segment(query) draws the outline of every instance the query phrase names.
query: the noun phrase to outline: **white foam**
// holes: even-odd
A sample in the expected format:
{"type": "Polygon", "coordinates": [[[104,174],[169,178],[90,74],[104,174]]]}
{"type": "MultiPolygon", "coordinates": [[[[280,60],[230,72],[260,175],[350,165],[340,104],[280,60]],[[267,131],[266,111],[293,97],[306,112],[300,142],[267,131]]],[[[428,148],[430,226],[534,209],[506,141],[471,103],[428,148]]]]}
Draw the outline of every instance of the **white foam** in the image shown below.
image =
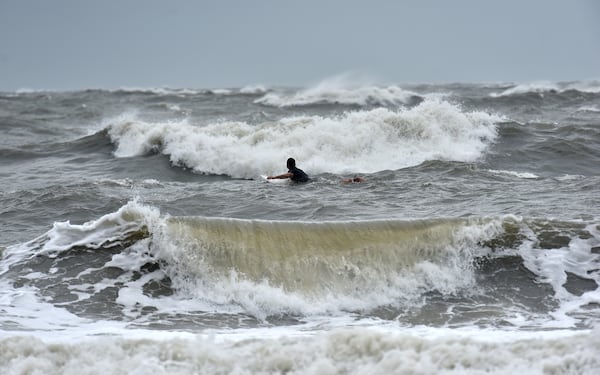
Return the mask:
{"type": "Polygon", "coordinates": [[[600,112],[600,107],[596,106],[583,106],[579,108],[578,107],[578,111],[583,112],[591,112],[595,113],[600,112]]]}
{"type": "Polygon", "coordinates": [[[262,94],[267,92],[268,90],[266,86],[259,84],[255,84],[257,85],[251,85],[243,87],[238,91],[242,94],[262,94]]]}
{"type": "Polygon", "coordinates": [[[600,343],[598,331],[548,335],[537,334],[530,338],[512,337],[497,341],[441,331],[433,339],[405,330],[388,331],[379,329],[351,328],[306,335],[286,335],[237,340],[222,340],[219,336],[205,335],[162,339],[155,336],[147,339],[100,337],[71,342],[50,342],[27,336],[6,337],[0,341],[0,361],[6,374],[31,373],[70,374],[93,373],[163,373],[188,374],[207,373],[261,374],[274,373],[299,374],[401,374],[406,373],[429,374],[513,374],[517,373],[538,374],[552,373],[561,374],[596,374],[600,369],[600,361],[597,350],[600,343]]]}
{"type": "Polygon", "coordinates": [[[220,122],[201,127],[190,124],[188,120],[154,123],[141,120],[134,114],[127,114],[113,120],[108,128],[109,136],[116,145],[115,156],[120,157],[142,155],[152,152],[160,152],[169,156],[173,164],[191,168],[196,172],[216,174],[225,174],[235,177],[250,178],[265,174],[275,174],[281,172],[288,157],[295,157],[300,167],[310,174],[359,172],[368,173],[417,165],[427,160],[473,161],[480,157],[497,136],[496,122],[500,121],[499,117],[481,112],[464,112],[457,106],[441,100],[426,100],[414,108],[395,111],[383,108],[364,111],[349,112],[335,117],[303,116],[283,118],[279,121],[253,125],[241,122],[220,122]]]}
{"type": "Polygon", "coordinates": [[[185,88],[174,88],[164,87],[160,88],[144,87],[121,87],[117,89],[107,90],[113,92],[139,93],[147,93],[159,95],[173,95],[171,94],[180,95],[194,95],[200,93],[204,93],[206,90],[196,90],[185,88]]]}
{"type": "Polygon", "coordinates": [[[572,175],[569,174],[565,175],[556,177],[556,180],[561,181],[568,181],[581,180],[586,179],[586,176],[582,175],[572,175]]]}
{"type": "Polygon", "coordinates": [[[560,304],[557,309],[550,314],[554,319],[539,323],[545,327],[566,328],[573,327],[580,321],[571,314],[582,311],[581,307],[588,304],[600,304],[600,276],[593,270],[597,270],[600,256],[591,252],[591,248],[600,242],[600,233],[595,224],[590,224],[585,228],[592,236],[586,239],[582,239],[574,236],[566,247],[550,249],[540,248],[537,236],[526,226],[522,227],[522,232],[529,240],[524,242],[518,249],[518,253],[523,259],[524,266],[536,275],[539,281],[549,284],[553,289],[555,293],[554,297],[560,304]],[[574,295],[565,288],[568,272],[584,279],[593,280],[599,286],[594,290],[587,291],[580,296],[574,295]]]}
{"type": "Polygon", "coordinates": [[[142,204],[135,198],[115,212],[107,214],[98,219],[81,224],[72,224],[68,221],[62,222],[55,222],[50,230],[44,234],[26,243],[8,247],[0,263],[0,273],[4,272],[14,263],[26,257],[41,255],[54,256],[60,252],[80,246],[92,249],[117,245],[130,234],[140,230],[153,221],[160,220],[160,214],[158,209],[142,204]]]}
{"type": "MultiPolygon", "coordinates": [[[[59,253],[77,246],[83,246],[91,249],[118,243],[126,237],[128,233],[139,230],[147,222],[158,219],[158,210],[141,205],[137,201],[133,201],[120,208],[117,212],[105,215],[97,220],[78,225],[67,222],[55,223],[52,229],[43,235],[24,244],[8,247],[0,261],[0,275],[6,273],[12,265],[22,260],[42,254],[50,256],[55,256],[59,253]]],[[[28,331],[59,331],[67,328],[88,329],[98,324],[76,316],[61,308],[47,302],[38,296],[38,292],[34,287],[25,285],[15,288],[2,278],[0,286],[0,327],[7,327],[15,326],[28,331]]],[[[107,287],[114,287],[117,280],[109,280],[92,285],[81,285],[77,288],[72,287],[72,292],[82,299],[88,298],[93,291],[99,291],[107,287]]],[[[42,278],[46,276],[38,272],[25,275],[29,279],[42,278]]],[[[57,268],[53,268],[48,271],[51,275],[57,272],[57,268]]],[[[138,262],[144,261],[144,257],[133,257],[138,262]]],[[[116,323],[118,327],[125,323],[116,323]]],[[[93,269],[87,269],[88,274],[93,269]]],[[[127,282],[128,278],[121,281],[127,282]]]]}
{"type": "Polygon", "coordinates": [[[50,254],[70,249],[79,246],[84,246],[88,248],[99,248],[112,243],[118,243],[126,234],[140,230],[143,226],[146,218],[159,216],[158,210],[142,205],[134,200],[119,209],[117,212],[105,215],[99,219],[81,224],[82,225],[72,224],[68,221],[54,223],[53,229],[46,233],[47,239],[37,254],[50,254]]]}
{"type": "Polygon", "coordinates": [[[508,175],[524,179],[537,179],[540,177],[539,176],[529,172],[521,172],[505,170],[489,170],[490,173],[497,174],[501,174],[508,175]]]}
{"type": "Polygon", "coordinates": [[[48,94],[52,93],[65,92],[53,89],[42,89],[24,88],[20,88],[15,91],[16,94],[19,95],[35,94],[44,93],[48,94]]]}
{"type": "Polygon", "coordinates": [[[69,329],[78,329],[90,322],[70,313],[66,310],[44,301],[39,298],[35,289],[25,285],[15,289],[12,284],[4,280],[0,280],[0,310],[3,312],[0,315],[0,326],[4,328],[0,333],[0,337],[6,335],[6,329],[21,330],[28,332],[54,332],[69,329]]]}
{"type": "Polygon", "coordinates": [[[182,112],[182,110],[180,106],[176,104],[166,104],[166,108],[170,110],[170,111],[177,112],[182,112]]]}
{"type": "Polygon", "coordinates": [[[132,188],[138,186],[152,186],[163,185],[160,181],[155,179],[133,180],[129,178],[119,179],[103,178],[94,182],[96,185],[111,184],[124,187],[132,188]]]}
{"type": "Polygon", "coordinates": [[[220,95],[229,95],[233,94],[233,90],[229,89],[213,89],[209,91],[213,93],[213,94],[220,95]]]}

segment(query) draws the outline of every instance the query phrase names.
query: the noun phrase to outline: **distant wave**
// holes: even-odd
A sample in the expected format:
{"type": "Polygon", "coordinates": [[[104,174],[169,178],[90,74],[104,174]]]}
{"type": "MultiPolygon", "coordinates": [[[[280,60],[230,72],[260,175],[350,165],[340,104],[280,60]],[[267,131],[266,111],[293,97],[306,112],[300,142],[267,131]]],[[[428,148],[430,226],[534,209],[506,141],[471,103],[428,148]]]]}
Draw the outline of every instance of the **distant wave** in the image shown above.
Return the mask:
{"type": "Polygon", "coordinates": [[[591,81],[587,82],[571,82],[567,83],[545,82],[539,82],[520,84],[508,88],[501,92],[490,93],[490,97],[498,97],[532,93],[536,93],[540,94],[553,92],[560,93],[568,91],[577,91],[587,93],[600,93],[600,81],[591,81]]]}
{"type": "Polygon", "coordinates": [[[260,104],[278,107],[306,106],[311,105],[324,104],[362,105],[400,105],[407,104],[419,97],[416,93],[404,90],[400,87],[394,86],[380,87],[374,86],[355,88],[336,88],[317,86],[317,87],[289,94],[275,93],[270,93],[261,98],[256,100],[255,103],[260,104]]]}
{"type": "Polygon", "coordinates": [[[262,94],[266,93],[269,89],[266,86],[258,84],[259,85],[251,85],[242,87],[239,91],[239,93],[244,94],[262,94]]]}
{"type": "Polygon", "coordinates": [[[239,88],[219,88],[205,89],[183,88],[159,87],[122,87],[107,89],[90,88],[84,89],[65,90],[49,89],[44,89],[22,88],[12,92],[0,92],[3,96],[13,96],[39,94],[59,93],[93,91],[100,91],[116,93],[139,93],[159,95],[194,95],[203,94],[226,95],[260,95],[268,92],[269,88],[264,85],[256,84],[258,85],[250,85],[239,88]]]}
{"type": "Polygon", "coordinates": [[[595,113],[600,112],[600,106],[585,106],[578,108],[578,111],[583,112],[591,112],[595,113]]]}
{"type": "Polygon", "coordinates": [[[245,95],[260,95],[268,92],[269,90],[266,86],[258,84],[256,85],[250,85],[239,88],[217,88],[203,89],[181,88],[170,88],[166,87],[162,88],[147,88],[125,87],[113,90],[109,90],[107,91],[120,92],[143,93],[150,93],[160,95],[166,95],[170,94],[181,95],[195,95],[202,94],[225,95],[236,95],[240,94],[245,95]]]}
{"type": "Polygon", "coordinates": [[[270,90],[267,87],[262,85],[248,85],[250,86],[245,86],[241,88],[223,88],[206,90],[203,92],[218,95],[226,95],[224,96],[233,95],[259,95],[264,94],[270,90]]]}
{"type": "Polygon", "coordinates": [[[276,92],[269,93],[261,98],[255,100],[255,103],[265,105],[279,107],[285,107],[304,106],[324,104],[361,105],[400,105],[407,104],[419,98],[418,94],[405,90],[397,86],[392,85],[388,86],[380,86],[370,83],[366,78],[349,74],[344,74],[324,80],[312,87],[290,93],[276,92]]]}
{"type": "Polygon", "coordinates": [[[115,153],[116,157],[127,157],[157,152],[168,155],[174,165],[190,168],[199,173],[224,174],[234,177],[249,178],[281,170],[282,161],[293,155],[308,173],[345,173],[349,171],[374,172],[417,165],[427,160],[471,161],[480,157],[497,136],[496,123],[500,121],[500,117],[481,112],[464,112],[457,106],[441,100],[426,100],[417,106],[409,109],[392,110],[383,108],[345,113],[334,117],[308,116],[287,117],[277,121],[253,125],[243,122],[228,122],[214,123],[203,127],[195,126],[187,120],[154,123],[141,120],[134,114],[126,114],[107,121],[107,133],[116,147],[115,153]]]}

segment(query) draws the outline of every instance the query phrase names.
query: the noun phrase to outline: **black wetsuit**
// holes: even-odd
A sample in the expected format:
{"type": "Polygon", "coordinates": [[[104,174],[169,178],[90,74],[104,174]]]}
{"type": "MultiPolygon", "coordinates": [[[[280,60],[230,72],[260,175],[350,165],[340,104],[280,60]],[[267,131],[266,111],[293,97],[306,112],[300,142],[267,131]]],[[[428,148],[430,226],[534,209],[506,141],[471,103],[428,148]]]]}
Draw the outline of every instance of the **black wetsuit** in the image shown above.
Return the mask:
{"type": "Polygon", "coordinates": [[[292,181],[297,182],[308,182],[310,179],[306,173],[300,169],[296,167],[295,167],[288,170],[288,173],[292,173],[293,175],[291,178],[292,181]]]}

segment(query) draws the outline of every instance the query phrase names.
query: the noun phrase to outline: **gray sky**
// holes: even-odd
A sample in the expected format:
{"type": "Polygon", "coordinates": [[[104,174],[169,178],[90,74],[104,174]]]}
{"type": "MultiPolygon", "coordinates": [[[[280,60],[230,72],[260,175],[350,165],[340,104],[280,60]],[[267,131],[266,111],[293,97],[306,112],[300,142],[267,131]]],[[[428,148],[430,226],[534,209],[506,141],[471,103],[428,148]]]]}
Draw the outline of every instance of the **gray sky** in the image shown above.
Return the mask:
{"type": "Polygon", "coordinates": [[[219,0],[210,1],[102,0],[95,1],[75,0],[0,0],[0,90],[144,87],[200,88],[241,87],[252,84],[307,86],[326,78],[351,71],[371,76],[377,83],[518,82],[600,79],[600,1],[590,0],[415,0],[411,1],[347,0],[219,0]]]}

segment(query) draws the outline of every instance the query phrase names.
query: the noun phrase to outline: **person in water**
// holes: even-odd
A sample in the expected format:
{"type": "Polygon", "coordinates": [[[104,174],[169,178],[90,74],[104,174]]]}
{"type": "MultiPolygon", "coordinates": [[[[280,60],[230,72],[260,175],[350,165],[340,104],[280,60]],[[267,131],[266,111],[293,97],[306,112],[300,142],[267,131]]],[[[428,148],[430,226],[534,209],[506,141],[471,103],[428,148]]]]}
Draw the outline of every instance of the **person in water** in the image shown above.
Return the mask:
{"type": "Polygon", "coordinates": [[[358,176],[355,176],[355,177],[342,180],[342,183],[359,183],[367,181],[362,177],[358,176]]]}
{"type": "Polygon", "coordinates": [[[288,178],[295,182],[308,182],[310,179],[306,173],[300,169],[296,167],[295,159],[291,158],[287,158],[287,164],[288,172],[286,173],[275,176],[268,176],[267,179],[284,179],[288,178]]]}

